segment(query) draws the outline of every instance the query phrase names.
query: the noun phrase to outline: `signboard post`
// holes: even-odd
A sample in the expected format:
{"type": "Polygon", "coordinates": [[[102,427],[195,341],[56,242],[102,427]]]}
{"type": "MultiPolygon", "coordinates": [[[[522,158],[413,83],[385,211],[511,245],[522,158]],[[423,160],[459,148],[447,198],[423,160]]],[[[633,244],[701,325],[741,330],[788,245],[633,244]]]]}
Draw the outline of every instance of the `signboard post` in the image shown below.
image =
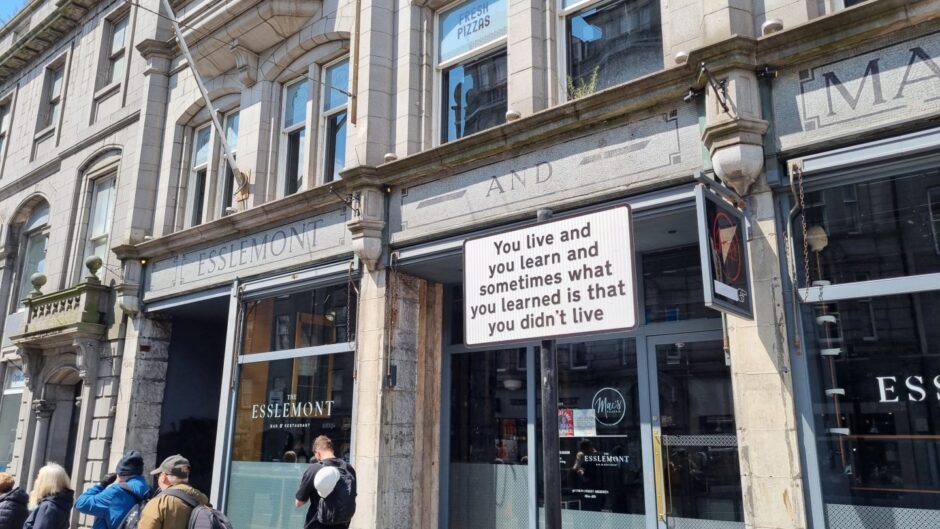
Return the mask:
{"type": "Polygon", "coordinates": [[[469,240],[464,244],[464,335],[466,345],[475,346],[540,341],[542,444],[545,522],[546,529],[561,529],[561,484],[559,458],[559,421],[556,337],[629,330],[638,324],[631,211],[627,205],[552,221],[550,210],[538,210],[538,225],[469,240]]]}
{"type": "Polygon", "coordinates": [[[717,310],[738,315],[753,320],[753,313],[750,288],[747,249],[747,225],[743,213],[700,183],[696,189],[696,200],[705,305],[717,310]]]}

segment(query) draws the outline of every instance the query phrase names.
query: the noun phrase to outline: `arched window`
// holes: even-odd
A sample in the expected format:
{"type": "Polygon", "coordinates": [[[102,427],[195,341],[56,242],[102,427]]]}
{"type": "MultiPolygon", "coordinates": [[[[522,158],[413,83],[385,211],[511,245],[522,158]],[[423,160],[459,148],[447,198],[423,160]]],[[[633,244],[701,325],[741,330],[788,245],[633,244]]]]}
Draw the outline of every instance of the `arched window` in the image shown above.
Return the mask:
{"type": "Polygon", "coordinates": [[[33,207],[26,221],[19,230],[20,243],[18,247],[23,249],[18,257],[19,263],[15,293],[16,293],[14,308],[18,309],[22,307],[22,300],[28,295],[32,288],[30,278],[34,273],[44,273],[49,229],[49,206],[45,201],[33,207]]]}

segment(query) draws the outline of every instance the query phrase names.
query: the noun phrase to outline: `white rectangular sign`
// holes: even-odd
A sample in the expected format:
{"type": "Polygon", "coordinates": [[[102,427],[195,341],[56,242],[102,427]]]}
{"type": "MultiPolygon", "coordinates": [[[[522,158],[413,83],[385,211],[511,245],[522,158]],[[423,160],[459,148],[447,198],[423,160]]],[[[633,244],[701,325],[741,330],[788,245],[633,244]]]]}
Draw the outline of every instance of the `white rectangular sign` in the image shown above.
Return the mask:
{"type": "Polygon", "coordinates": [[[637,326],[637,309],[632,222],[631,211],[627,205],[574,217],[564,218],[513,231],[467,240],[464,246],[464,335],[467,346],[537,340],[570,335],[628,330],[637,326]]]}

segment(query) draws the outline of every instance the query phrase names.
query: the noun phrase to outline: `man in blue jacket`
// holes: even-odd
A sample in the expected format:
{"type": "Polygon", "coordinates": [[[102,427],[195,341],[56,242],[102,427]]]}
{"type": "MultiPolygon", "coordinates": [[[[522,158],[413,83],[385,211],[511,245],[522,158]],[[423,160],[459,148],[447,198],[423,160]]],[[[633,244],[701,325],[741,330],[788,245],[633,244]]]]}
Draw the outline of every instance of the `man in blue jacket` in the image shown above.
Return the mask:
{"type": "Polygon", "coordinates": [[[76,500],[75,507],[79,512],[95,516],[95,521],[92,529],[118,529],[124,518],[134,505],[149,497],[150,489],[146,479],[142,476],[144,463],[142,456],[137,450],[129,450],[117,464],[116,473],[105,475],[101,481],[88,489],[76,500]]]}

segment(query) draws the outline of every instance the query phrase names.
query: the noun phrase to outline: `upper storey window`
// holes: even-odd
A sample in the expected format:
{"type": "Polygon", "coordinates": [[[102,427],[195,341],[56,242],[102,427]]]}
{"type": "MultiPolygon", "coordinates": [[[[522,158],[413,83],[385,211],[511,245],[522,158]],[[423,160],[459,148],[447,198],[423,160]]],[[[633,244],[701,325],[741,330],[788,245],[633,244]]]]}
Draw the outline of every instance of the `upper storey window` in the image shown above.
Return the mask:
{"type": "Polygon", "coordinates": [[[306,157],[306,131],[308,115],[309,91],[309,80],[305,78],[285,86],[284,116],[282,130],[282,142],[286,157],[284,169],[283,195],[291,195],[304,188],[306,157]]]}
{"type": "Polygon", "coordinates": [[[440,103],[441,119],[440,142],[445,143],[504,123],[507,110],[507,61],[506,38],[507,19],[506,0],[469,0],[449,9],[438,16],[438,60],[437,69],[440,75],[440,103]]]}
{"type": "MultiPolygon", "coordinates": [[[[226,160],[225,154],[220,149],[220,166],[224,168],[224,172],[221,193],[221,207],[220,216],[227,215],[227,210],[233,206],[233,196],[236,191],[235,186],[235,179],[233,170],[226,160]]],[[[237,158],[238,138],[239,116],[239,111],[236,110],[225,116],[225,126],[226,142],[234,157],[237,158]]]]}
{"type": "Polygon", "coordinates": [[[194,137],[189,185],[190,189],[188,196],[186,227],[196,226],[203,223],[204,219],[207,180],[211,143],[211,125],[206,125],[194,131],[194,137]]]}
{"type": "Polygon", "coordinates": [[[59,65],[46,70],[46,87],[45,110],[41,115],[41,128],[53,126],[58,123],[62,104],[62,96],[64,65],[59,65]]]}
{"type": "Polygon", "coordinates": [[[108,53],[106,77],[106,84],[109,84],[121,81],[124,75],[126,56],[125,52],[126,46],[126,38],[128,23],[128,16],[125,15],[109,24],[110,28],[110,39],[108,53]]]}
{"type": "Polygon", "coordinates": [[[325,68],[321,128],[324,139],[324,182],[340,179],[339,173],[345,166],[347,108],[348,98],[346,91],[349,84],[349,61],[345,58],[325,68]]]}
{"type": "Polygon", "coordinates": [[[664,68],[659,0],[628,0],[594,1],[563,0],[562,15],[564,21],[567,63],[566,68],[566,86],[569,99],[575,99],[637,78],[664,68]]]}
{"type": "Polygon", "coordinates": [[[31,213],[28,219],[22,227],[19,248],[23,249],[19,265],[16,291],[17,295],[15,306],[18,308],[23,306],[22,300],[26,298],[32,289],[31,278],[33,274],[45,272],[45,263],[49,232],[49,207],[44,203],[35,208],[31,213]]]}

